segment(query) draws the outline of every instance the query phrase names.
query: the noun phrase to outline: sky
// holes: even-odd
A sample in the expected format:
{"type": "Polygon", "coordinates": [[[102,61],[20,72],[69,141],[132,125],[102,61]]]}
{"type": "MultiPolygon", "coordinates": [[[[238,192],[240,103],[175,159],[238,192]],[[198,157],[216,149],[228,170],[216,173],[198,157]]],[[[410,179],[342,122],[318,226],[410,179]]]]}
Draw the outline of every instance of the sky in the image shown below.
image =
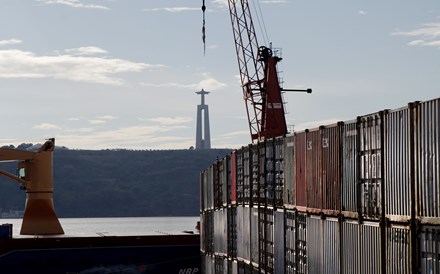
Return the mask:
{"type": "MultiPolygon", "coordinates": [[[[210,92],[206,97],[210,117],[211,145],[215,148],[238,148],[251,142],[242,94],[232,29],[226,0],[206,0],[206,53],[202,41],[202,0],[1,0],[0,5],[0,109],[1,129],[0,144],[41,143],[47,138],[56,138],[56,145],[76,149],[187,149],[195,144],[197,106],[201,99],[195,92],[203,89],[210,92]]],[[[313,94],[284,93],[287,124],[297,130],[353,119],[357,116],[405,106],[408,102],[429,100],[440,97],[440,0],[398,0],[376,1],[274,0],[250,1],[255,26],[265,26],[257,35],[259,44],[281,48],[283,60],[279,65],[285,88],[313,88],[313,94]]]]}

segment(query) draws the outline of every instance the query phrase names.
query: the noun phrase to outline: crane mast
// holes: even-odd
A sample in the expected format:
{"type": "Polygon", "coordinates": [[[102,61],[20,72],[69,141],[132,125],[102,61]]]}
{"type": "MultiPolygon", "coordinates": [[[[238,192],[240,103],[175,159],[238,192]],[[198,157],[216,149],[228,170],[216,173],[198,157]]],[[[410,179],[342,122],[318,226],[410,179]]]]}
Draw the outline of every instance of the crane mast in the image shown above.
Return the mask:
{"type": "Polygon", "coordinates": [[[241,81],[248,119],[250,132],[252,140],[262,140],[286,134],[287,130],[284,107],[281,92],[276,65],[282,59],[274,55],[270,48],[263,46],[259,46],[248,2],[247,0],[228,0],[230,14],[241,81]]]}

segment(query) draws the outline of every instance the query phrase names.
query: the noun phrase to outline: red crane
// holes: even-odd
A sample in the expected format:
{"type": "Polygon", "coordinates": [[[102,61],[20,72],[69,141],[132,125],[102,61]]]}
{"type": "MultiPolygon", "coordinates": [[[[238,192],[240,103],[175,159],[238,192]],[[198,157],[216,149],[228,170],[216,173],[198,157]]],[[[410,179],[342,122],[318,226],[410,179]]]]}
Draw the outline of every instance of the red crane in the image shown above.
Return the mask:
{"type": "MultiPolygon", "coordinates": [[[[282,89],[278,78],[277,63],[282,59],[275,55],[271,48],[263,46],[259,46],[248,2],[247,0],[228,0],[230,14],[240,74],[241,81],[252,141],[257,140],[262,140],[283,135],[287,133],[284,105],[282,98],[282,89]]],[[[288,91],[297,91],[311,93],[311,89],[305,90],[285,90],[288,91]]]]}

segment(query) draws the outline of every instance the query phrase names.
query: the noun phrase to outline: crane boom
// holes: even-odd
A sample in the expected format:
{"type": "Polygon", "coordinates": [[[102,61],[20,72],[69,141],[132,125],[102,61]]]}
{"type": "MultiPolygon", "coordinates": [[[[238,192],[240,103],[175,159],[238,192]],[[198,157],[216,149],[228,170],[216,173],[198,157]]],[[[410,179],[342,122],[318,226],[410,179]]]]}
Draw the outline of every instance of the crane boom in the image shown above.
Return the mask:
{"type": "Polygon", "coordinates": [[[252,140],[262,140],[286,134],[287,130],[284,108],[276,65],[282,59],[274,55],[271,49],[263,46],[259,46],[248,2],[247,0],[228,0],[230,14],[241,81],[248,119],[250,132],[252,140]]]}

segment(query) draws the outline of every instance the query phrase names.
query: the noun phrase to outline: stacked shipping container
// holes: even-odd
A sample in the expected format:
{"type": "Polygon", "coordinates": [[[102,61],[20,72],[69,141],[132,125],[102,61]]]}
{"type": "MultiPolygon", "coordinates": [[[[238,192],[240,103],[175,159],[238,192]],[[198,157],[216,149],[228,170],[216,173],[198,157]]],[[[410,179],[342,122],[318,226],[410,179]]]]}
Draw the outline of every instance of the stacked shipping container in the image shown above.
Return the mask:
{"type": "Polygon", "coordinates": [[[400,109],[383,111],[359,117],[354,120],[303,131],[286,136],[263,141],[234,151],[230,156],[216,162],[201,173],[201,249],[205,273],[440,273],[440,144],[440,98],[430,101],[412,103],[400,109]]]}

